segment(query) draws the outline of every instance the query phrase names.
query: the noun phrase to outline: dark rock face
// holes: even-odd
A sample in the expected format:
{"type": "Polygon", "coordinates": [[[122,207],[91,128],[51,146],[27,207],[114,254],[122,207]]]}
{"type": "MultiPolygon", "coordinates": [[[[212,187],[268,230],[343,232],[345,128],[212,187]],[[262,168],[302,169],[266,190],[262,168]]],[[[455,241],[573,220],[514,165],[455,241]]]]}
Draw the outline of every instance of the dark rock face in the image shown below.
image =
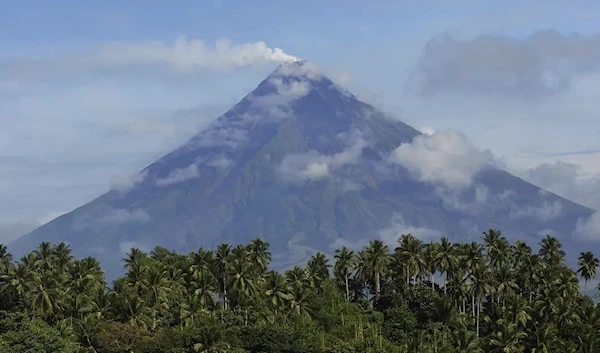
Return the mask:
{"type": "Polygon", "coordinates": [[[380,238],[392,243],[398,234],[410,232],[425,239],[446,236],[453,240],[475,240],[489,227],[500,228],[506,236],[535,243],[549,230],[555,232],[563,243],[568,243],[578,219],[590,216],[592,210],[546,192],[500,169],[488,166],[476,172],[472,185],[452,193],[451,199],[463,206],[451,205],[437,184],[418,181],[403,165],[389,164],[389,155],[402,143],[409,143],[422,133],[399,121],[391,119],[337,86],[314,69],[310,63],[300,62],[281,66],[240,102],[181,147],[152,164],[132,179],[130,185],[117,188],[81,207],[41,227],[11,244],[11,250],[19,255],[43,241],[67,241],[78,255],[97,256],[110,271],[117,271],[124,253],[132,246],[148,250],[157,245],[185,252],[226,242],[234,244],[246,242],[258,235],[270,243],[275,267],[284,267],[301,262],[316,251],[329,252],[342,245],[359,246],[367,239],[380,238]],[[528,217],[517,212],[525,205],[559,206],[557,212],[528,217]]]}

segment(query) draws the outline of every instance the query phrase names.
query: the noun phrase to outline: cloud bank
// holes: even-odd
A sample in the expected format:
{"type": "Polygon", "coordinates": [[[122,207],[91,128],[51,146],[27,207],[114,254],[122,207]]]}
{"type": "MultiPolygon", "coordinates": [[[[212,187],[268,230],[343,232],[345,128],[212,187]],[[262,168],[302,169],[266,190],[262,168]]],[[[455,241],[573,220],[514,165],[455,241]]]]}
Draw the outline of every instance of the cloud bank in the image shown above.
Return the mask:
{"type": "Polygon", "coordinates": [[[558,161],[553,163],[545,163],[529,169],[523,173],[523,177],[532,183],[568,199],[594,209],[600,209],[600,176],[596,175],[586,175],[581,171],[581,167],[573,163],[558,161]]]}
{"type": "Polygon", "coordinates": [[[409,81],[409,86],[421,95],[428,96],[443,93],[465,92],[477,95],[484,93],[519,99],[546,98],[569,89],[573,79],[579,76],[595,72],[600,68],[600,34],[590,35],[563,35],[554,30],[543,30],[522,39],[495,35],[483,35],[470,39],[461,39],[449,34],[440,35],[430,40],[425,47],[409,81]]]}
{"type": "Polygon", "coordinates": [[[464,134],[454,131],[444,131],[434,132],[430,135],[420,135],[414,138],[411,143],[405,143],[396,148],[389,157],[389,161],[404,166],[414,178],[420,181],[441,184],[450,188],[461,188],[471,185],[475,174],[490,164],[495,163],[495,158],[489,150],[481,150],[473,146],[464,134]]]}

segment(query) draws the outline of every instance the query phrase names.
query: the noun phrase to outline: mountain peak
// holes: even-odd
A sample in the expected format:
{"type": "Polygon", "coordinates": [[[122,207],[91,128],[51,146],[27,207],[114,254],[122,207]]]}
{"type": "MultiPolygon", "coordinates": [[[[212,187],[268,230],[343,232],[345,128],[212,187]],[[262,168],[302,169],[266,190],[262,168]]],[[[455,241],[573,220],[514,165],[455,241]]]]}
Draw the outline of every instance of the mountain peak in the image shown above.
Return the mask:
{"type": "MultiPolygon", "coordinates": [[[[557,233],[570,234],[578,218],[589,216],[589,210],[555,197],[542,199],[537,188],[505,172],[490,169],[477,177],[477,184],[464,192],[446,195],[436,185],[414,177],[405,166],[387,164],[388,156],[399,146],[410,143],[421,133],[398,120],[388,119],[382,112],[350,95],[328,78],[318,66],[308,61],[300,60],[282,64],[237,104],[184,144],[147,167],[129,189],[110,192],[19,239],[11,245],[13,253],[21,255],[43,241],[66,241],[82,256],[96,255],[106,264],[117,264],[123,253],[133,246],[148,250],[157,245],[184,252],[195,251],[200,247],[211,248],[224,241],[232,244],[245,243],[257,235],[271,243],[275,266],[286,266],[301,262],[316,251],[328,252],[333,244],[357,244],[366,238],[376,236],[395,243],[395,236],[404,232],[428,235],[442,233],[456,239],[465,235],[476,237],[489,227],[499,227],[508,232],[535,239],[541,229],[551,229],[557,233]],[[513,205],[542,205],[555,201],[565,206],[562,213],[553,219],[517,218],[511,214],[513,205]],[[514,202],[503,195],[512,192],[520,198],[514,202]],[[485,190],[485,201],[476,196],[480,189],[485,190]]],[[[418,163],[428,163],[418,154],[413,154],[418,163]]]]}
{"type": "Polygon", "coordinates": [[[300,60],[296,61],[292,61],[283,63],[278,66],[275,70],[268,78],[279,77],[293,77],[298,79],[302,79],[314,81],[319,81],[326,78],[321,69],[315,64],[309,61],[305,60],[300,60]]]}

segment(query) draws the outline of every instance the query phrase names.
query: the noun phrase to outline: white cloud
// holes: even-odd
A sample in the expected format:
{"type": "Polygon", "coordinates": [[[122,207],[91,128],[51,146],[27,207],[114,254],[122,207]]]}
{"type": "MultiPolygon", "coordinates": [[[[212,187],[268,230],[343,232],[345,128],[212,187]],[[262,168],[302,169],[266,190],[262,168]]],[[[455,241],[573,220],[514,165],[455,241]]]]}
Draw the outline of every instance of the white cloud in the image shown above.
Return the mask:
{"type": "Polygon", "coordinates": [[[559,161],[554,163],[545,163],[529,169],[522,173],[523,178],[532,183],[570,200],[595,209],[600,209],[600,176],[595,174],[587,175],[581,171],[581,167],[573,163],[559,161]]]}
{"type": "Polygon", "coordinates": [[[212,167],[221,168],[225,168],[231,165],[232,161],[229,159],[222,156],[208,162],[207,165],[212,167]]]}
{"type": "Polygon", "coordinates": [[[352,80],[350,73],[341,68],[336,68],[336,69],[330,72],[328,76],[330,77],[332,81],[342,87],[347,87],[350,83],[352,80]]]}
{"type": "Polygon", "coordinates": [[[159,179],[155,182],[157,186],[166,186],[182,182],[193,179],[199,176],[198,163],[194,163],[184,168],[177,169],[171,172],[167,177],[159,179]]]}
{"type": "Polygon", "coordinates": [[[67,213],[68,212],[51,212],[47,214],[37,219],[37,220],[40,224],[41,225],[46,224],[67,213]]]}
{"type": "Polygon", "coordinates": [[[431,95],[438,93],[450,93],[461,91],[477,94],[492,94],[522,99],[545,98],[568,89],[573,79],[577,76],[590,73],[600,69],[600,34],[590,35],[563,35],[554,30],[543,30],[522,39],[493,35],[483,35],[470,39],[459,39],[449,34],[441,35],[429,41],[422,53],[410,83],[420,94],[431,95]]]}
{"type": "Polygon", "coordinates": [[[495,158],[489,150],[481,150],[474,147],[462,133],[450,130],[436,132],[431,135],[420,135],[414,138],[411,143],[405,143],[396,148],[392,153],[389,160],[406,168],[415,179],[426,182],[438,183],[450,188],[461,188],[471,185],[474,175],[490,164],[495,162],[495,158]]]}
{"type": "Polygon", "coordinates": [[[432,135],[436,132],[436,129],[432,127],[426,126],[420,129],[420,130],[423,134],[431,136],[432,135]]]}
{"type": "Polygon", "coordinates": [[[93,211],[79,218],[74,220],[71,226],[74,230],[79,231],[90,228],[99,228],[101,229],[108,226],[116,226],[128,223],[148,223],[151,219],[150,215],[144,210],[139,208],[131,209],[111,208],[107,209],[93,211]]]}
{"type": "Polygon", "coordinates": [[[277,77],[272,77],[268,82],[276,91],[265,95],[252,95],[248,97],[253,107],[260,111],[253,115],[248,115],[256,122],[265,122],[273,120],[279,120],[291,117],[289,112],[290,104],[299,99],[307,95],[310,91],[311,83],[303,78],[298,80],[290,79],[284,80],[277,77]]]}
{"type": "Polygon", "coordinates": [[[332,172],[346,165],[358,162],[362,154],[362,150],[367,144],[359,133],[353,133],[349,135],[345,134],[341,134],[337,137],[345,141],[349,146],[341,152],[327,155],[322,154],[314,150],[304,153],[298,153],[285,156],[279,168],[279,174],[283,180],[293,182],[303,182],[321,179],[331,176],[332,172]]]}
{"type": "Polygon", "coordinates": [[[590,240],[600,240],[600,212],[597,211],[587,218],[578,220],[576,226],[575,235],[583,239],[590,240]]]}
{"type": "Polygon", "coordinates": [[[550,202],[543,202],[538,205],[529,205],[523,206],[517,205],[515,210],[512,210],[509,214],[509,218],[532,218],[537,219],[541,221],[546,221],[554,218],[560,215],[563,209],[562,203],[559,201],[550,202]]]}
{"type": "Polygon", "coordinates": [[[111,178],[110,188],[115,191],[124,192],[129,191],[137,185],[143,182],[147,176],[147,171],[137,173],[129,174],[123,173],[115,175],[111,178]]]}
{"type": "Polygon", "coordinates": [[[150,221],[150,217],[147,212],[142,209],[134,209],[130,210],[124,209],[112,209],[98,219],[98,222],[102,224],[118,225],[120,224],[132,222],[140,222],[144,223],[150,221]]]}
{"type": "Polygon", "coordinates": [[[438,239],[443,236],[441,232],[437,230],[425,227],[415,226],[406,223],[401,214],[398,213],[394,215],[391,221],[391,225],[387,228],[381,230],[379,235],[382,241],[388,245],[394,247],[398,245],[398,239],[401,235],[410,234],[421,240],[426,242],[438,239]]]}
{"type": "Polygon", "coordinates": [[[445,186],[447,185],[436,186],[435,191],[436,195],[440,197],[445,208],[452,210],[458,210],[472,214],[475,214],[482,210],[482,206],[488,202],[490,198],[490,191],[485,185],[477,184],[472,189],[452,188],[445,186]]]}
{"type": "Polygon", "coordinates": [[[216,121],[206,129],[202,131],[195,137],[190,146],[191,147],[211,147],[222,146],[234,150],[247,141],[249,127],[257,121],[257,117],[246,115],[244,115],[241,121],[232,121],[229,119],[220,120],[216,121]]]}
{"type": "Polygon", "coordinates": [[[293,62],[293,61],[282,64],[278,67],[274,73],[274,75],[287,76],[293,76],[302,79],[307,79],[312,80],[319,79],[323,75],[323,71],[315,64],[311,62],[307,61],[299,61],[293,62]]]}

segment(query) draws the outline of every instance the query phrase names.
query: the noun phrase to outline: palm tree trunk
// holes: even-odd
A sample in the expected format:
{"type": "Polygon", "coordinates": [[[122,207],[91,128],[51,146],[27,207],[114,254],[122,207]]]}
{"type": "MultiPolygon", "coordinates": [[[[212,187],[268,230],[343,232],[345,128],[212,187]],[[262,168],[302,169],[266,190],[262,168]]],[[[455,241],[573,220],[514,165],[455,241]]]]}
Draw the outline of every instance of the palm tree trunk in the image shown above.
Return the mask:
{"type": "Polygon", "coordinates": [[[476,324],[477,328],[476,329],[477,333],[477,337],[479,337],[480,321],[481,303],[481,298],[478,297],[477,310],[476,324]]]}
{"type": "Polygon", "coordinates": [[[472,297],[472,314],[474,318],[475,316],[475,294],[473,294],[472,297]]]}
{"type": "Polygon", "coordinates": [[[379,298],[380,290],[380,276],[379,272],[376,272],[375,275],[375,284],[376,298],[379,298]]]}
{"type": "Polygon", "coordinates": [[[435,290],[435,277],[433,271],[431,274],[431,282],[432,290],[435,290]]]}
{"type": "Polygon", "coordinates": [[[446,296],[447,292],[447,284],[448,276],[447,272],[445,272],[444,279],[444,293],[446,296]]]}
{"type": "Polygon", "coordinates": [[[345,281],[346,295],[346,299],[348,303],[349,301],[349,281],[348,276],[349,278],[347,271],[345,274],[345,281]]]}
{"type": "Polygon", "coordinates": [[[224,293],[223,304],[224,310],[227,310],[227,294],[226,277],[224,274],[223,279],[223,295],[224,293]]]}
{"type": "Polygon", "coordinates": [[[587,284],[588,280],[586,279],[585,278],[584,285],[584,294],[587,294],[587,284]]]}

